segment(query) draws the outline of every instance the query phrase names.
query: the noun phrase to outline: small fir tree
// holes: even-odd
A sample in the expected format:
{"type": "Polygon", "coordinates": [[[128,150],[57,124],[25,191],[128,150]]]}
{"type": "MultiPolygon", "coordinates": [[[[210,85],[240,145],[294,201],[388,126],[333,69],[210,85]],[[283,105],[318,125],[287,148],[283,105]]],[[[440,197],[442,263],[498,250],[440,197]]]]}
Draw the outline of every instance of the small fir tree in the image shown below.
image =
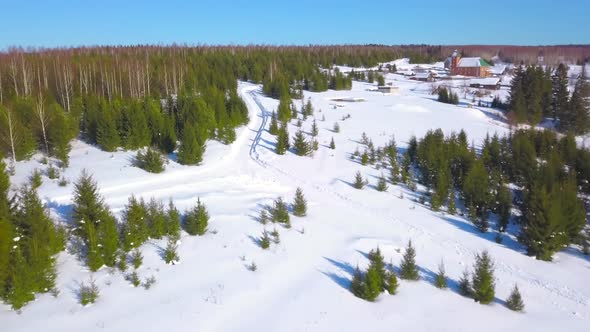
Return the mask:
{"type": "Polygon", "coordinates": [[[361,189],[363,189],[365,182],[359,170],[357,172],[355,175],[355,180],[353,183],[353,187],[360,190],[361,189]]]}
{"type": "Polygon", "coordinates": [[[145,152],[141,151],[138,152],[136,158],[136,163],[138,167],[148,172],[153,173],[160,173],[164,171],[164,160],[160,152],[155,149],[150,147],[145,152]]]}
{"type": "Polygon", "coordinates": [[[300,217],[302,217],[306,216],[307,210],[307,203],[304,195],[301,189],[302,188],[297,188],[295,195],[294,201],[292,205],[293,215],[300,217]]]}
{"type": "Polygon", "coordinates": [[[315,118],[312,124],[311,133],[311,134],[314,138],[315,137],[318,135],[319,131],[315,118]]]}
{"type": "Polygon", "coordinates": [[[335,133],[339,133],[340,131],[340,126],[338,122],[335,122],[333,126],[333,130],[335,133]]]}
{"type": "Polygon", "coordinates": [[[388,274],[387,283],[387,289],[388,293],[392,295],[396,294],[397,290],[397,289],[399,285],[396,274],[392,272],[388,274]]]}
{"type": "Polygon", "coordinates": [[[295,135],[294,139],[293,140],[293,146],[296,154],[300,156],[305,156],[309,154],[310,152],[310,145],[309,143],[305,138],[303,133],[300,129],[295,135]]]}
{"type": "Polygon", "coordinates": [[[378,191],[383,192],[387,191],[388,188],[387,181],[384,175],[382,173],[378,181],[376,188],[378,191]]]}
{"type": "Polygon", "coordinates": [[[262,235],[259,240],[259,243],[262,249],[268,249],[270,246],[270,241],[271,241],[267,231],[265,230],[264,230],[262,235]]]}
{"type": "Polygon", "coordinates": [[[366,298],[366,293],[364,276],[358,266],[357,266],[353,275],[353,277],[350,285],[350,289],[353,294],[357,297],[364,299],[366,298]]]}
{"type": "Polygon", "coordinates": [[[169,238],[171,239],[168,239],[167,245],[164,251],[164,259],[167,265],[168,264],[175,265],[179,260],[178,252],[177,251],[177,245],[175,239],[169,238]]]}
{"type": "Polygon", "coordinates": [[[418,270],[415,261],[415,255],[416,257],[415,249],[413,248],[411,240],[410,240],[404,254],[400,267],[400,278],[408,280],[418,280],[419,278],[418,270]]]}
{"type": "Polygon", "coordinates": [[[290,147],[289,140],[289,134],[287,130],[287,124],[283,123],[280,128],[277,135],[277,140],[275,148],[275,152],[280,155],[284,155],[289,148],[290,147]]]}
{"type": "Polygon", "coordinates": [[[469,273],[467,269],[465,269],[459,281],[459,290],[460,294],[464,296],[471,297],[473,293],[469,276],[469,273]]]}
{"type": "Polygon", "coordinates": [[[192,209],[186,214],[184,223],[186,232],[191,235],[204,235],[206,232],[209,219],[209,215],[205,206],[200,200],[200,198],[198,198],[196,206],[192,209]]]}
{"type": "Polygon", "coordinates": [[[271,119],[269,127],[269,133],[273,135],[277,135],[279,130],[279,128],[277,118],[275,111],[273,111],[271,117],[271,119]]]}
{"type": "Polygon", "coordinates": [[[493,301],[495,294],[494,269],[494,265],[487,251],[484,251],[480,254],[476,254],[476,260],[472,282],[473,294],[474,300],[483,304],[487,304],[493,301]]]}
{"type": "Polygon", "coordinates": [[[442,259],[438,267],[438,271],[435,278],[435,286],[440,289],[446,289],[447,287],[447,278],[445,270],[444,261],[443,263],[442,259]]]}
{"type": "Polygon", "coordinates": [[[523,311],[524,309],[524,303],[523,301],[517,285],[515,284],[513,289],[508,299],[507,298],[506,304],[508,308],[514,311],[523,311]]]}
{"type": "Polygon", "coordinates": [[[336,148],[335,143],[333,138],[332,136],[330,143],[329,148],[330,146],[330,149],[334,150],[336,148]]]}
{"type": "Polygon", "coordinates": [[[142,255],[140,250],[136,248],[131,253],[131,262],[134,268],[134,269],[138,269],[141,265],[143,262],[143,255],[142,255]]]}
{"type": "Polygon", "coordinates": [[[288,225],[290,222],[290,217],[288,211],[287,204],[283,201],[282,197],[278,197],[274,202],[271,213],[272,221],[288,225]]]}

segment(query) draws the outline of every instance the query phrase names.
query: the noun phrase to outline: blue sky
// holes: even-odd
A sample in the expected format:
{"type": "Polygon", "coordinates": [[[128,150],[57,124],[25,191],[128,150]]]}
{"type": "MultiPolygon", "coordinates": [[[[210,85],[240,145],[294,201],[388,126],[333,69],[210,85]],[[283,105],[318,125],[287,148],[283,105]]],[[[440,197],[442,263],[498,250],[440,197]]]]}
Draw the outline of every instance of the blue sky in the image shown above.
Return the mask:
{"type": "Polygon", "coordinates": [[[161,44],[179,43],[196,44],[244,44],[253,43],[276,44],[363,44],[368,43],[391,44],[425,43],[434,44],[518,44],[527,45],[550,44],[590,44],[590,0],[454,0],[355,1],[343,0],[299,0],[295,1],[267,0],[234,1],[226,0],[179,1],[123,0],[0,0],[0,50],[12,46],[29,46],[42,47],[110,44],[136,44],[140,43],[161,44]]]}

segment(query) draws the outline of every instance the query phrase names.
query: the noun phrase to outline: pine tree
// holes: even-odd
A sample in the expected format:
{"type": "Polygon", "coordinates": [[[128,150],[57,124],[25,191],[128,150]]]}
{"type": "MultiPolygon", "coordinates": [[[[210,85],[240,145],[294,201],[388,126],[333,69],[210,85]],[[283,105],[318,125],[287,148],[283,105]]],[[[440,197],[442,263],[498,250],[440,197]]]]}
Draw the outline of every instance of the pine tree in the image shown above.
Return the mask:
{"type": "Polygon", "coordinates": [[[98,222],[97,232],[100,251],[104,265],[111,267],[115,266],[117,253],[119,247],[119,232],[117,226],[117,222],[114,216],[111,215],[109,211],[104,209],[98,222]]]}
{"type": "Polygon", "coordinates": [[[290,146],[289,143],[289,134],[287,130],[287,124],[283,123],[281,126],[277,135],[277,140],[275,148],[275,152],[280,155],[282,155],[286,153],[290,146]]]}
{"type": "Polygon", "coordinates": [[[400,267],[400,278],[408,280],[419,280],[419,276],[417,267],[415,261],[415,255],[416,257],[415,249],[413,248],[411,240],[410,240],[407,247],[402,260],[400,267]]]}
{"type": "Polygon", "coordinates": [[[469,277],[469,272],[465,269],[459,281],[459,291],[461,295],[470,297],[473,295],[473,291],[471,285],[471,283],[469,277]]]}
{"type": "Polygon", "coordinates": [[[182,140],[178,152],[178,159],[179,163],[186,165],[195,165],[201,163],[205,149],[204,144],[200,143],[195,132],[195,130],[189,123],[184,127],[182,140]]]}
{"type": "Polygon", "coordinates": [[[335,122],[333,126],[333,130],[335,133],[339,133],[340,131],[340,126],[338,122],[335,122]]]}
{"type": "Polygon", "coordinates": [[[129,197],[128,202],[123,213],[124,217],[123,234],[123,248],[127,251],[140,246],[148,239],[149,233],[147,225],[147,208],[143,199],[137,200],[133,195],[129,197]]]}
{"type": "Polygon", "coordinates": [[[483,251],[481,254],[477,253],[472,283],[474,300],[483,304],[487,304],[493,301],[495,294],[494,269],[494,265],[487,251],[483,251]]]}
{"type": "Polygon", "coordinates": [[[143,256],[138,248],[135,248],[131,253],[131,262],[135,270],[136,269],[137,269],[142,265],[143,261],[143,256]]]}
{"type": "Polygon", "coordinates": [[[148,204],[147,209],[147,218],[146,222],[148,228],[149,238],[160,239],[167,234],[166,215],[163,204],[162,202],[152,198],[148,204]]]}
{"type": "Polygon", "coordinates": [[[456,195],[454,189],[451,189],[449,193],[448,203],[448,207],[447,212],[452,215],[456,214],[456,195]]]}
{"type": "Polygon", "coordinates": [[[363,189],[365,182],[359,170],[357,172],[355,175],[355,180],[353,184],[353,187],[360,190],[361,189],[363,189]]]}
{"type": "Polygon", "coordinates": [[[14,236],[13,231],[13,224],[10,211],[8,194],[10,186],[8,174],[6,172],[6,165],[0,155],[0,300],[6,296],[7,282],[10,273],[9,269],[11,257],[14,256],[11,254],[13,243],[12,243],[14,236]]]}
{"type": "Polygon", "coordinates": [[[117,129],[117,123],[113,113],[111,110],[104,110],[101,115],[98,119],[97,125],[96,142],[100,145],[103,150],[108,151],[114,151],[117,147],[121,146],[121,140],[120,135],[117,129]]]}
{"type": "Polygon", "coordinates": [[[364,276],[358,266],[357,266],[353,275],[353,277],[350,285],[350,289],[353,294],[357,297],[364,299],[366,298],[366,290],[364,276]]]}
{"type": "Polygon", "coordinates": [[[563,114],[566,110],[568,106],[569,93],[568,86],[568,70],[567,66],[562,63],[560,63],[552,79],[553,80],[552,103],[553,115],[554,119],[561,119],[563,114]]]}
{"type": "Polygon", "coordinates": [[[6,296],[7,303],[11,305],[13,309],[17,310],[21,308],[29,302],[34,300],[34,281],[33,281],[26,261],[19,244],[15,244],[11,253],[11,257],[9,278],[7,283],[8,285],[6,296]]]}
{"type": "Polygon", "coordinates": [[[395,272],[394,274],[393,272],[388,274],[387,283],[387,290],[390,295],[392,295],[396,294],[399,284],[395,272]]]}
{"type": "Polygon", "coordinates": [[[312,124],[311,133],[311,134],[314,138],[315,137],[318,135],[319,131],[315,118],[312,124]]]}
{"type": "Polygon", "coordinates": [[[310,147],[309,143],[305,138],[303,133],[300,129],[295,135],[294,139],[293,140],[293,146],[296,154],[300,156],[305,156],[309,154],[310,152],[310,147]]]}
{"type": "Polygon", "coordinates": [[[385,177],[382,173],[378,181],[376,188],[378,191],[383,192],[387,191],[388,187],[386,178],[385,177]]]}
{"type": "Polygon", "coordinates": [[[497,212],[499,216],[499,231],[504,232],[507,228],[511,213],[512,197],[510,189],[505,186],[501,186],[497,192],[497,199],[496,197],[497,205],[497,212]]]}
{"type": "Polygon", "coordinates": [[[447,278],[444,265],[444,261],[443,263],[442,259],[438,267],[438,273],[436,274],[435,281],[435,286],[440,289],[444,289],[447,288],[447,278]]]}
{"type": "Polygon", "coordinates": [[[177,251],[177,247],[176,240],[172,238],[169,238],[167,244],[167,245],[164,251],[164,259],[167,265],[168,264],[174,265],[179,261],[179,257],[177,251]]]}
{"type": "Polygon", "coordinates": [[[180,236],[180,214],[173,202],[172,199],[170,199],[166,213],[166,233],[172,238],[177,240],[180,236]]]}
{"type": "Polygon", "coordinates": [[[160,152],[150,147],[144,151],[146,152],[140,151],[139,150],[136,156],[136,163],[138,167],[148,172],[153,173],[160,173],[164,171],[164,160],[160,152]]]}
{"type": "Polygon", "coordinates": [[[513,289],[509,297],[506,302],[507,307],[511,310],[516,311],[523,311],[524,309],[524,303],[523,301],[517,285],[515,284],[513,289]]]}
{"type": "Polygon", "coordinates": [[[332,136],[330,143],[329,148],[330,146],[330,149],[334,150],[336,148],[335,143],[333,138],[332,136]]]}
{"type": "Polygon", "coordinates": [[[262,235],[259,240],[259,243],[262,249],[268,249],[270,246],[270,238],[267,231],[265,230],[264,230],[262,235]]]}
{"type": "Polygon", "coordinates": [[[379,248],[378,247],[375,249],[370,251],[368,255],[369,260],[370,262],[370,266],[374,267],[378,273],[383,283],[387,278],[387,276],[385,268],[384,258],[379,248]]]}
{"type": "Polygon", "coordinates": [[[272,221],[275,222],[286,224],[288,225],[290,223],[290,219],[286,203],[283,201],[282,197],[279,197],[274,201],[273,206],[271,212],[272,221]]]}
{"type": "Polygon", "coordinates": [[[307,203],[301,188],[297,188],[295,195],[294,201],[292,205],[293,213],[293,215],[300,217],[302,217],[306,216],[307,210],[307,203]]]}
{"type": "Polygon", "coordinates": [[[585,70],[583,69],[581,74],[576,83],[575,87],[568,104],[561,112],[561,114],[559,126],[561,130],[578,135],[582,135],[588,132],[590,128],[590,86],[587,80],[585,70]]]}
{"type": "Polygon", "coordinates": [[[271,119],[269,127],[269,133],[273,135],[277,135],[279,130],[279,128],[276,114],[273,110],[271,117],[271,119]]]}
{"type": "Polygon", "coordinates": [[[202,235],[206,234],[209,217],[209,215],[205,206],[200,200],[200,197],[197,201],[197,205],[191,210],[186,213],[184,223],[186,232],[191,235],[202,235]]]}

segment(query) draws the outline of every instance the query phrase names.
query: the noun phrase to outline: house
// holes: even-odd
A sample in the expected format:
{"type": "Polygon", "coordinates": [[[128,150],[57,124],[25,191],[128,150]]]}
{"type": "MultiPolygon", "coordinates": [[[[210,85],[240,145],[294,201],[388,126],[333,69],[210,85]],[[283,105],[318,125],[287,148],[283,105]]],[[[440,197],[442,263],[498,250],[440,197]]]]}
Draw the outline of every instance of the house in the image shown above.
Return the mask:
{"type": "Polygon", "coordinates": [[[463,58],[459,55],[456,49],[451,56],[448,62],[450,69],[451,75],[457,75],[477,77],[486,77],[490,76],[490,69],[491,65],[480,57],[467,57],[463,58]]]}
{"type": "Polygon", "coordinates": [[[389,85],[384,85],[386,86],[378,86],[377,91],[388,94],[396,94],[398,91],[398,87],[389,85]]]}
{"type": "Polygon", "coordinates": [[[487,77],[485,78],[481,78],[471,79],[469,85],[470,83],[470,87],[477,88],[481,88],[485,89],[496,90],[500,89],[500,78],[496,77],[487,77]]]}

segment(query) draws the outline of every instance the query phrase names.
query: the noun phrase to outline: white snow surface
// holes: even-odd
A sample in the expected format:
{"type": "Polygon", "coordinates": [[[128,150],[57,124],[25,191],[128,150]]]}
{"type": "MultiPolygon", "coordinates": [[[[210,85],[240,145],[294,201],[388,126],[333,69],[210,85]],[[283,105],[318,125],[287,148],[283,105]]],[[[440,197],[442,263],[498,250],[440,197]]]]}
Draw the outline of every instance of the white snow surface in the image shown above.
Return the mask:
{"type": "MultiPolygon", "coordinates": [[[[282,157],[273,153],[275,138],[267,132],[270,112],[277,107],[278,101],[264,97],[259,86],[240,82],[238,91],[249,107],[250,121],[231,146],[209,141],[203,165],[188,167],[170,161],[163,174],[150,174],[130,165],[135,151],[107,153],[80,141],[74,142],[70,166],[63,174],[71,183],[63,188],[45,176],[39,193],[53,215],[65,221],[71,210],[73,183],[83,168],[93,174],[108,205],[119,215],[130,195],[167,200],[172,197],[181,211],[194,205],[198,197],[207,204],[211,217],[208,234],[198,238],[183,234],[179,248],[179,265],[166,265],[160,255],[166,240],[151,240],[141,247],[145,263],[137,270],[142,280],[154,274],[158,282],[150,289],[133,288],[120,272],[104,268],[93,274],[101,291],[97,303],[82,308],[76,295],[80,282],[88,282],[91,274],[77,258],[65,252],[58,256],[58,298],[44,293],[17,314],[4,305],[0,307],[0,325],[4,331],[418,331],[587,331],[590,318],[590,260],[573,247],[556,254],[553,262],[543,262],[527,256],[514,237],[517,230],[513,227],[498,245],[492,232],[481,234],[464,218],[436,213],[414,201],[415,193],[391,184],[384,194],[373,187],[382,171],[350,160],[363,131],[380,147],[394,135],[400,149],[404,150],[411,135],[422,136],[430,129],[441,128],[447,133],[464,129],[477,146],[487,133],[506,133],[508,129],[501,116],[488,109],[467,108],[464,101],[458,106],[439,104],[429,92],[430,84],[410,81],[389,73],[385,79],[401,89],[395,96],[369,91],[376,85],[354,82],[352,91],[305,92],[305,100],[311,98],[319,128],[319,149],[312,158],[295,156],[291,151],[282,157]],[[411,239],[416,249],[421,281],[411,282],[401,280],[397,295],[382,294],[374,304],[356,298],[347,290],[355,266],[367,267],[367,252],[379,246],[387,261],[398,268],[405,245],[411,239]],[[274,225],[262,225],[255,220],[263,205],[280,195],[290,202],[297,187],[302,188],[308,200],[308,217],[292,217],[292,229],[276,226],[282,242],[264,251],[255,242],[264,230],[274,230],[274,225]],[[465,267],[471,270],[475,253],[487,249],[495,261],[496,298],[491,305],[481,305],[458,294],[457,283],[465,267]],[[524,314],[509,311],[504,304],[515,282],[519,287],[526,305],[524,314]],[[449,278],[450,290],[438,290],[432,282],[442,258],[449,278]],[[356,171],[361,171],[372,185],[358,191],[350,185],[356,171]],[[347,103],[331,101],[342,96],[364,98],[364,102],[347,103]],[[245,267],[254,261],[259,269],[253,273],[245,267]],[[340,133],[331,132],[335,121],[340,123],[340,133]],[[326,147],[333,136],[337,150],[326,147]],[[341,121],[349,113],[351,118],[341,121]]],[[[33,168],[46,169],[37,155],[31,161],[18,163],[12,181],[15,186],[25,181],[33,168]]],[[[310,133],[312,117],[303,123],[304,132],[310,133]]],[[[289,128],[291,136],[298,130],[292,123],[289,128]]]]}

